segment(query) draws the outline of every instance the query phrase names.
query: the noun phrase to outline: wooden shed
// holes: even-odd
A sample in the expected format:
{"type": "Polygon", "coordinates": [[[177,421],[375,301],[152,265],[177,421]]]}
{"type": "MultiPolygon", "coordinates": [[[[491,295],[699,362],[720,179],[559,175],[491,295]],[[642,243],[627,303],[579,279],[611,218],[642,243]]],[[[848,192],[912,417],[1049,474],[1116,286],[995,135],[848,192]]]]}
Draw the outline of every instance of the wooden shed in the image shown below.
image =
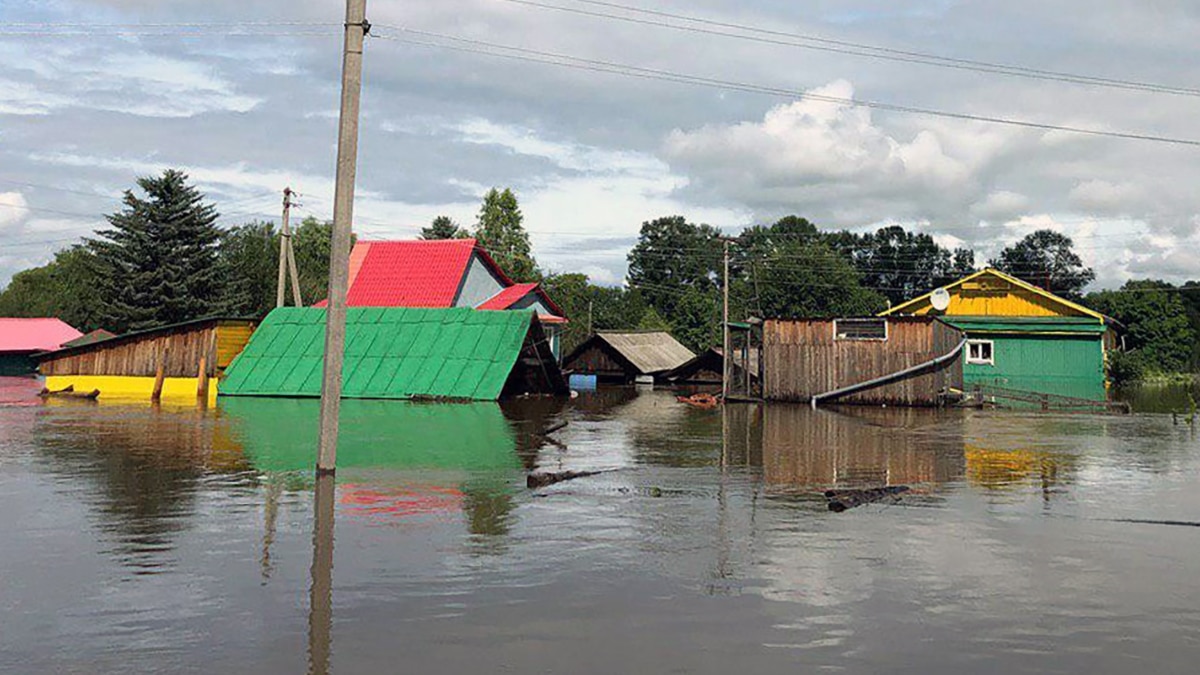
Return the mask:
{"type": "MultiPolygon", "coordinates": [[[[39,358],[39,372],[46,377],[46,387],[54,391],[73,385],[76,391],[100,390],[102,397],[142,397],[150,399],[161,364],[164,396],[187,395],[196,396],[203,380],[220,378],[225,369],[244,348],[257,324],[255,319],[212,317],[146,330],[133,332],[45,354],[39,358]]],[[[215,395],[216,389],[208,386],[209,394],[215,395]]]]}
{"type": "Polygon", "coordinates": [[[772,319],[764,323],[762,352],[763,366],[763,397],[768,400],[810,402],[815,399],[841,403],[938,406],[949,389],[962,389],[962,361],[963,335],[961,331],[933,317],[874,317],[794,320],[772,319]],[[854,386],[873,382],[881,378],[885,380],[859,390],[843,391],[854,386]]]}
{"type": "MultiPolygon", "coordinates": [[[[667,374],[667,379],[680,384],[711,385],[720,386],[722,382],[724,364],[723,349],[719,347],[711,347],[667,374]]],[[[743,383],[747,377],[756,385],[759,377],[759,361],[760,349],[751,347],[746,358],[747,364],[743,363],[743,353],[739,350],[735,350],[731,360],[731,377],[734,382],[743,383]]]]}
{"type": "Polygon", "coordinates": [[[599,331],[579,346],[563,361],[563,369],[568,372],[596,375],[599,380],[611,383],[632,383],[640,377],[660,378],[694,358],[695,354],[665,331],[599,331]]]}

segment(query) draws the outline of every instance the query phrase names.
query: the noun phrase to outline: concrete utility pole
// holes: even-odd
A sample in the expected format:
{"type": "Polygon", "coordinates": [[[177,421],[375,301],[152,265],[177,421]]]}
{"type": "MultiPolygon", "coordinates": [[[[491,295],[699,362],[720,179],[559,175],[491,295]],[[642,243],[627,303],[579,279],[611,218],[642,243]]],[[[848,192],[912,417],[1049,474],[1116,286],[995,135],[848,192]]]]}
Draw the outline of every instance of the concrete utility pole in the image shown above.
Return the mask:
{"type": "Polygon", "coordinates": [[[283,194],[283,205],[278,277],[277,286],[277,307],[283,306],[286,302],[286,285],[289,269],[294,306],[303,307],[299,286],[298,271],[296,266],[290,226],[290,218],[291,198],[294,193],[289,187],[285,187],[283,194]]]}
{"type": "Polygon", "coordinates": [[[318,445],[317,474],[332,474],[335,470],[345,337],[346,305],[356,169],[363,49],[364,39],[370,26],[365,17],[366,0],[347,0],[345,25],[342,88],[334,205],[334,221],[332,238],[320,418],[320,432],[318,445]]]}
{"type": "Polygon", "coordinates": [[[723,281],[723,320],[722,324],[723,334],[723,347],[722,398],[725,403],[729,394],[729,365],[732,357],[731,350],[731,337],[729,329],[729,287],[730,283],[729,262],[729,240],[724,238],[724,255],[723,266],[724,270],[723,281]]]}

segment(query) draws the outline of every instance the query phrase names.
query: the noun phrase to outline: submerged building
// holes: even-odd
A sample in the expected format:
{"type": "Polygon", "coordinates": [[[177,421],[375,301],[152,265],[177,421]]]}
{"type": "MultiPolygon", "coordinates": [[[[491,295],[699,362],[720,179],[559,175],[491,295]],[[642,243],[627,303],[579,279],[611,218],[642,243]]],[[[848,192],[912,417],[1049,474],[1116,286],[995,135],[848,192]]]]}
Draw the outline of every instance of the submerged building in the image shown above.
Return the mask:
{"type": "Polygon", "coordinates": [[[78,340],[73,345],[38,356],[38,366],[48,389],[57,390],[73,387],[77,391],[99,390],[101,399],[124,398],[150,399],[156,391],[167,398],[204,396],[210,398],[215,395],[218,383],[226,368],[246,345],[257,324],[255,319],[210,317],[152,329],[137,331],[109,337],[97,336],[94,341],[78,340]]]}
{"type": "Polygon", "coordinates": [[[980,386],[1100,401],[1106,398],[1105,364],[1107,351],[1116,347],[1116,335],[1112,321],[1102,314],[997,270],[985,269],[937,290],[887,310],[881,316],[935,316],[963,333],[966,340],[962,369],[964,389],[980,386]]]}
{"type": "Polygon", "coordinates": [[[770,400],[928,406],[968,396],[980,402],[1093,410],[1107,399],[1105,371],[1106,353],[1117,344],[1111,320],[1101,314],[994,269],[986,269],[871,317],[765,321],[763,333],[763,396],[770,400]]]}
{"type": "Polygon", "coordinates": [[[595,375],[600,382],[615,383],[632,383],[640,379],[665,379],[668,374],[693,359],[696,355],[665,331],[599,331],[576,348],[563,361],[563,369],[574,374],[595,375]]]}
{"type": "Polygon", "coordinates": [[[12,376],[31,375],[36,372],[36,358],[38,354],[58,349],[65,344],[82,337],[82,333],[59,319],[55,318],[0,318],[0,376],[12,376]]]}
{"type": "MultiPolygon", "coordinates": [[[[347,312],[342,395],[346,398],[420,400],[491,400],[526,394],[565,394],[568,390],[535,311],[480,311],[468,308],[434,309],[430,308],[352,307],[347,312]]],[[[282,308],[273,309],[226,372],[218,392],[223,396],[318,397],[322,386],[326,313],[322,308],[282,308]]]]}
{"type": "Polygon", "coordinates": [[[347,307],[473,308],[483,310],[534,310],[554,354],[558,357],[561,327],[567,320],[565,314],[538,283],[517,283],[512,281],[475,239],[450,239],[446,240],[363,241],[356,243],[350,256],[347,307]]]}

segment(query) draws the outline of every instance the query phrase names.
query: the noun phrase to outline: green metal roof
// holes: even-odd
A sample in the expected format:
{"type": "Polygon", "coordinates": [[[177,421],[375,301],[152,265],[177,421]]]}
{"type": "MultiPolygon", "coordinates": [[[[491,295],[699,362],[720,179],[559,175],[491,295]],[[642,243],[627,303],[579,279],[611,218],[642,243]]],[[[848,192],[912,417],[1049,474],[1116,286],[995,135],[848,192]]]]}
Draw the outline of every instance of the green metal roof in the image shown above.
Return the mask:
{"type": "Polygon", "coordinates": [[[1107,326],[1093,318],[1053,317],[976,317],[957,316],[953,317],[939,317],[942,321],[954,327],[969,333],[1045,333],[1102,334],[1108,330],[1107,326]]]}
{"type": "MultiPolygon", "coordinates": [[[[533,311],[479,311],[468,308],[443,309],[358,307],[348,309],[343,374],[343,398],[409,399],[430,398],[496,400],[514,367],[533,320],[533,311]]],[[[323,308],[282,308],[273,310],[254,333],[243,352],[229,366],[219,386],[220,395],[314,397],[320,395],[326,314],[323,308]]]]}

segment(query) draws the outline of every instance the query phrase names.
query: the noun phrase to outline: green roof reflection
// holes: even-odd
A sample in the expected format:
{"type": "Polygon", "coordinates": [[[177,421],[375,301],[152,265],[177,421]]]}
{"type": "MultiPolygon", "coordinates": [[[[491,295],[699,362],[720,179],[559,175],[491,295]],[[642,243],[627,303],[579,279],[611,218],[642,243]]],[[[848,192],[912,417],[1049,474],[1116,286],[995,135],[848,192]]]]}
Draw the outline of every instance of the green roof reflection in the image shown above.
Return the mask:
{"type": "MultiPolygon", "coordinates": [[[[377,400],[342,400],[337,461],[338,468],[421,469],[451,469],[478,471],[520,468],[514,434],[497,404],[491,402],[446,404],[377,400]]],[[[311,471],[315,464],[320,401],[312,399],[246,398],[222,398],[220,407],[241,443],[246,457],[261,472],[311,471]]]]}

